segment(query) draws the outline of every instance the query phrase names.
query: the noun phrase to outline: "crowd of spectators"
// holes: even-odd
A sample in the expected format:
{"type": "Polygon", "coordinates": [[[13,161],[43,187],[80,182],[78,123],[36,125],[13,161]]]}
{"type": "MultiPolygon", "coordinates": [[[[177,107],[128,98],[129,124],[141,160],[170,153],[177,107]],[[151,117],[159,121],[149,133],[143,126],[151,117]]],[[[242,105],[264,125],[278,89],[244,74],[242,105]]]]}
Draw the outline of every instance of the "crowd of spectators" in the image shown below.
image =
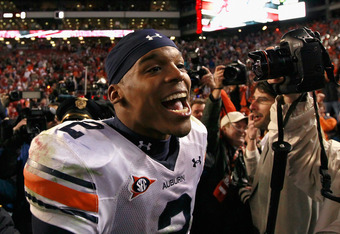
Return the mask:
{"type": "MultiPolygon", "coordinates": [[[[88,92],[95,88],[98,81],[106,77],[104,66],[104,60],[109,50],[113,47],[115,43],[109,40],[105,43],[94,40],[83,43],[77,41],[69,43],[62,39],[56,40],[53,47],[49,41],[44,39],[40,39],[31,43],[25,47],[21,47],[19,43],[16,45],[2,45],[0,48],[0,93],[8,93],[13,90],[26,91],[43,91],[46,95],[50,97],[50,101],[55,101],[56,96],[54,90],[60,88],[61,83],[67,83],[70,79],[74,83],[77,95],[84,95],[85,87],[88,92]]],[[[247,34],[239,34],[230,36],[216,37],[208,37],[203,40],[195,40],[195,41],[180,39],[176,41],[185,59],[187,69],[193,69],[193,62],[190,54],[199,47],[198,59],[194,62],[208,67],[212,72],[217,65],[226,65],[234,61],[239,60],[245,64],[248,59],[247,52],[258,50],[263,50],[269,46],[278,45],[281,37],[288,31],[299,27],[306,26],[315,31],[319,31],[322,37],[322,42],[327,49],[335,68],[335,74],[339,66],[340,46],[340,41],[339,37],[340,27],[340,20],[336,19],[328,22],[315,21],[306,25],[291,25],[285,28],[264,30],[247,34]]],[[[17,103],[11,103],[8,113],[9,117],[15,117],[17,114],[14,107],[17,103]]]]}
{"type": "MultiPolygon", "coordinates": [[[[104,66],[107,55],[116,42],[108,40],[92,39],[80,44],[78,40],[68,41],[61,39],[55,40],[53,46],[47,39],[39,39],[23,46],[19,43],[0,45],[0,95],[5,96],[14,91],[42,91],[45,103],[40,102],[41,105],[48,105],[52,103],[58,103],[61,95],[66,94],[96,99],[98,97],[106,99],[107,80],[104,66]]],[[[334,73],[338,75],[340,52],[340,19],[335,19],[328,22],[322,21],[315,21],[302,26],[296,24],[275,29],[269,29],[255,32],[235,34],[227,37],[222,31],[220,36],[209,36],[205,39],[196,40],[176,39],[176,43],[182,53],[185,60],[185,65],[188,70],[195,69],[194,66],[198,64],[206,67],[213,72],[218,65],[226,65],[237,60],[247,64],[249,51],[263,50],[270,46],[279,45],[280,39],[284,34],[290,30],[304,26],[321,33],[322,42],[328,52],[335,67],[334,73]],[[198,57],[193,60],[193,51],[198,57]]],[[[20,109],[30,106],[28,100],[22,99],[3,104],[6,108],[7,117],[14,119],[18,117],[20,109]]],[[[326,110],[327,104],[327,93],[323,94],[324,106],[322,110],[326,110]]],[[[240,100],[231,98],[237,108],[240,100]]],[[[340,135],[327,132],[329,138],[340,135]]],[[[327,120],[329,115],[325,114],[320,116],[327,120]]],[[[201,93],[196,96],[205,98],[201,93]]],[[[340,116],[334,116],[337,121],[340,116]]],[[[338,96],[340,90],[336,90],[338,96]]],[[[240,109],[238,111],[247,113],[240,109]]],[[[334,126],[335,130],[340,128],[334,126]]]]}

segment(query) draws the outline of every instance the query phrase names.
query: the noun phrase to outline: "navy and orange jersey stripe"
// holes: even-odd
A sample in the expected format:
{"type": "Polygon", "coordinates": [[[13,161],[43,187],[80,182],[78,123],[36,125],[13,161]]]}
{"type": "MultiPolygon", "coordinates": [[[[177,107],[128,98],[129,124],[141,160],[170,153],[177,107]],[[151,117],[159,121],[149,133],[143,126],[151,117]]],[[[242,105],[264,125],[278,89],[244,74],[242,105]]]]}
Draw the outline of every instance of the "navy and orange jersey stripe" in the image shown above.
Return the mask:
{"type": "Polygon", "coordinates": [[[60,210],[69,214],[79,215],[92,221],[97,222],[97,218],[88,215],[83,212],[93,212],[98,213],[99,205],[98,196],[96,193],[96,187],[94,183],[80,179],[43,165],[30,159],[28,159],[24,172],[25,183],[25,187],[32,192],[26,192],[26,198],[48,209],[60,210]],[[30,167],[48,174],[52,176],[72,183],[94,191],[91,193],[85,192],[74,189],[42,177],[29,171],[30,167]],[[61,204],[68,207],[67,209],[62,209],[39,199],[35,195],[35,194],[61,204]]]}

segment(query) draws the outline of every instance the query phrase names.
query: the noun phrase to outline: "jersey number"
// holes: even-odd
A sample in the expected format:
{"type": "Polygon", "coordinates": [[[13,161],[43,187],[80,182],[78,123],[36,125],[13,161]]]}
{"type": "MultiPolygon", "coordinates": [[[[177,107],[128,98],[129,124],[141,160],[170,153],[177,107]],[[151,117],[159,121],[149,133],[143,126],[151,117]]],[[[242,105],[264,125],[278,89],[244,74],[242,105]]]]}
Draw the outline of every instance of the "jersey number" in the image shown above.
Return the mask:
{"type": "Polygon", "coordinates": [[[187,233],[189,228],[190,220],[191,216],[190,211],[191,213],[191,197],[187,194],[185,193],[180,197],[176,200],[168,202],[164,210],[160,216],[158,223],[158,230],[161,230],[171,225],[171,219],[182,212],[185,218],[185,223],[182,229],[177,232],[173,232],[176,233],[187,233]]]}
{"type": "Polygon", "coordinates": [[[61,128],[60,129],[60,130],[65,132],[69,134],[69,135],[75,139],[76,139],[84,135],[84,133],[77,131],[73,129],[72,128],[77,125],[80,125],[86,129],[103,129],[104,127],[102,124],[94,122],[89,122],[83,121],[85,122],[74,122],[61,128]]]}

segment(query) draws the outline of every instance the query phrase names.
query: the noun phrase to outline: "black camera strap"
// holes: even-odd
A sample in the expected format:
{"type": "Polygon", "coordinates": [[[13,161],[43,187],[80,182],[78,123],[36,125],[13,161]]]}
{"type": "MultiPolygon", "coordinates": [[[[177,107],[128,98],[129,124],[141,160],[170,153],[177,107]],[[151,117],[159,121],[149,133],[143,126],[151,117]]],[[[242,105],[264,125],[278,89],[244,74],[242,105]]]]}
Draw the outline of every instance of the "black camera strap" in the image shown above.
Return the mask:
{"type": "Polygon", "coordinates": [[[321,163],[319,171],[321,176],[321,182],[322,184],[321,193],[324,197],[336,202],[340,203],[340,197],[333,196],[330,188],[331,186],[331,178],[327,171],[328,171],[328,159],[323,143],[323,138],[321,132],[320,119],[316,100],[316,95],[314,91],[313,90],[314,107],[316,116],[317,124],[318,136],[320,144],[321,149],[320,162],[321,163]]]}
{"type": "MultiPolygon", "coordinates": [[[[291,151],[291,145],[288,143],[283,141],[284,137],[283,130],[288,121],[290,115],[291,115],[297,104],[307,96],[307,93],[302,93],[298,99],[294,101],[288,110],[284,120],[283,119],[282,110],[283,98],[278,99],[277,108],[278,134],[278,141],[274,142],[272,146],[274,153],[274,159],[271,180],[271,193],[268,217],[267,220],[266,234],[273,234],[275,230],[275,226],[280,196],[280,192],[283,187],[286,166],[288,153],[291,151]]],[[[326,152],[324,148],[318,111],[317,109],[316,96],[313,90],[314,107],[316,115],[318,135],[320,143],[321,149],[321,155],[320,159],[321,163],[320,170],[322,186],[321,193],[323,196],[333,201],[340,202],[340,197],[333,196],[330,189],[331,183],[331,176],[327,173],[328,167],[328,160],[326,152]]]]}
{"type": "Polygon", "coordinates": [[[338,82],[335,78],[334,73],[334,66],[331,61],[330,57],[324,46],[322,45],[321,41],[319,41],[320,47],[322,51],[322,57],[324,68],[326,72],[328,79],[332,82],[333,82],[339,86],[338,82]]]}
{"type": "Polygon", "coordinates": [[[264,233],[270,234],[274,233],[280,196],[280,193],[283,187],[285,175],[287,159],[288,154],[292,148],[289,143],[284,141],[284,128],[286,125],[290,116],[295,109],[297,105],[302,99],[306,97],[306,93],[302,93],[297,100],[294,101],[289,108],[286,115],[284,119],[283,118],[282,111],[283,97],[279,97],[277,104],[277,111],[278,133],[278,141],[274,142],[272,146],[274,153],[274,158],[271,179],[271,194],[270,199],[269,210],[267,220],[266,232],[264,233]]]}

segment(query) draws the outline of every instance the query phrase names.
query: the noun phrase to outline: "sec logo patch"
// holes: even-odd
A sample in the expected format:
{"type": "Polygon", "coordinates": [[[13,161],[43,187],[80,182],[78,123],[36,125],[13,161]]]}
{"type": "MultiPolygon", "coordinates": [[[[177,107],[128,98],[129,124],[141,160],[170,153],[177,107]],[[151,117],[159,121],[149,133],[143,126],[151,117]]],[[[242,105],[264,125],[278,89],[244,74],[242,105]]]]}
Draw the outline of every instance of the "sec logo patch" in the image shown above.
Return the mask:
{"type": "Polygon", "coordinates": [[[132,176],[133,182],[130,190],[132,194],[131,198],[130,198],[131,200],[136,197],[142,194],[147,191],[151,184],[152,184],[157,180],[146,178],[148,177],[142,177],[132,176]]]}

